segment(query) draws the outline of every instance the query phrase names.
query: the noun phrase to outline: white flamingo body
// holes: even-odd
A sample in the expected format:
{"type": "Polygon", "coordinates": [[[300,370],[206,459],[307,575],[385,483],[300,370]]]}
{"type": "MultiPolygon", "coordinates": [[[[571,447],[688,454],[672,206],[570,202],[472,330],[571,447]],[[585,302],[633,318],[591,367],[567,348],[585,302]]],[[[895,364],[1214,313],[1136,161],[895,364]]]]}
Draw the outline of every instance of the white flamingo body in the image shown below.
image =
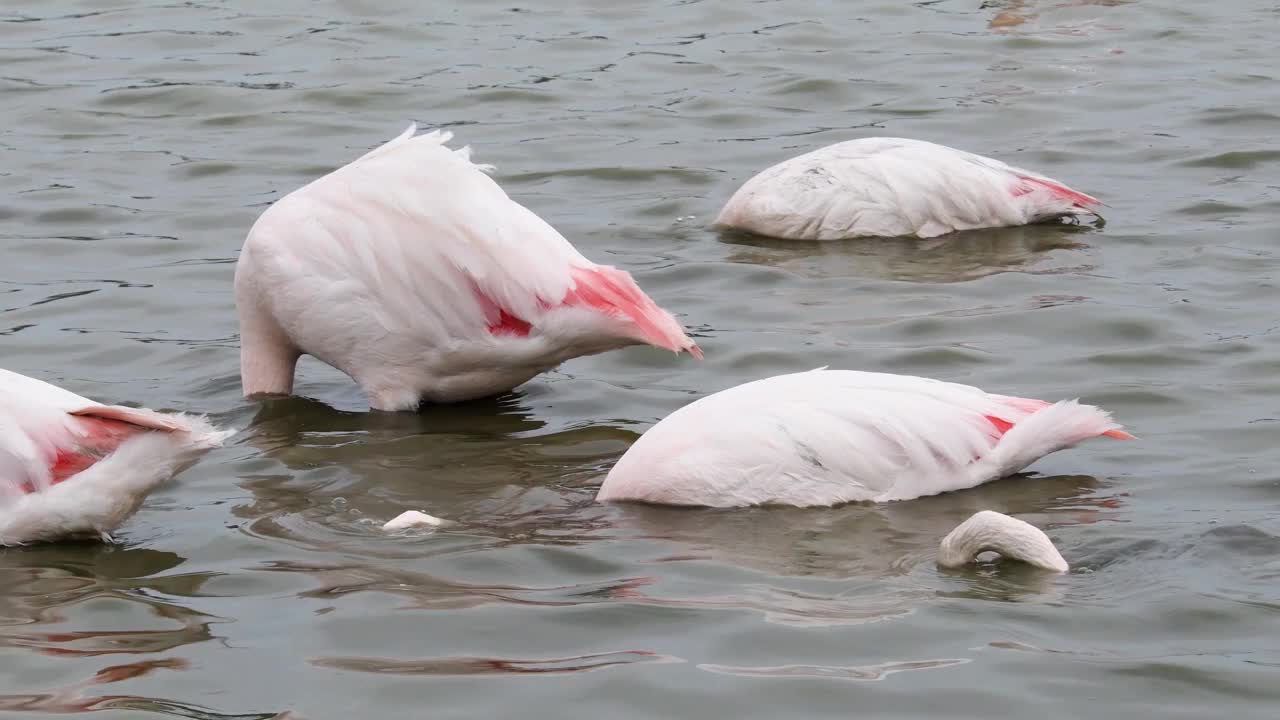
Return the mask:
{"type": "Polygon", "coordinates": [[[366,392],[374,409],[411,410],[422,400],[450,403],[507,391],[570,358],[641,343],[701,355],[677,322],[641,291],[627,272],[589,262],[555,229],[509,197],[471,158],[468,147],[453,151],[444,145],[452,135],[438,131],[414,138],[412,127],[399,137],[277,201],[259,218],[247,237],[236,271],[237,304],[241,320],[242,376],[246,395],[291,392],[295,362],[300,354],[310,354],[350,375],[366,392]]]}
{"type": "Polygon", "coordinates": [[[878,373],[822,369],[778,376],[741,385],[700,399],[672,413],[640,437],[610,471],[598,493],[597,500],[725,507],[770,504],[829,506],[847,502],[905,500],[974,486],[1018,472],[1043,456],[1098,435],[1131,438],[1100,409],[1070,400],[1056,403],[991,394],[969,386],[916,377],[878,373]]]}
{"type": "Polygon", "coordinates": [[[923,141],[897,138],[876,137],[840,142],[774,165],[750,179],[729,199],[716,224],[772,237],[800,240],[833,240],[868,236],[929,238],[961,230],[1021,225],[1075,215],[1094,214],[1090,208],[1101,203],[1096,198],[1080,193],[1055,180],[990,158],[923,141]]]}
{"type": "Polygon", "coordinates": [[[161,414],[150,410],[100,404],[38,380],[0,369],[0,545],[15,545],[80,536],[105,536],[134,514],[148,494],[232,434],[228,431],[217,431],[204,419],[178,414],[161,414]]]}

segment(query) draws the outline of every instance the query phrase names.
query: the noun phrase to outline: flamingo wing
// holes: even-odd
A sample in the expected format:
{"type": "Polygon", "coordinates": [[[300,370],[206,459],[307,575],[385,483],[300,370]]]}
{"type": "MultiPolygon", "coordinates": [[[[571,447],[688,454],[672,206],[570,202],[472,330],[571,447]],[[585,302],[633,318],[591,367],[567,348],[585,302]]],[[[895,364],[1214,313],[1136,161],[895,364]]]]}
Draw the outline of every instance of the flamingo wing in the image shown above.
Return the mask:
{"type": "Polygon", "coordinates": [[[189,430],[191,426],[178,418],[149,410],[101,404],[47,383],[0,368],[0,478],[9,489],[25,494],[49,487],[88,468],[130,438],[148,431],[171,432],[189,430]]]}
{"type": "Polygon", "coordinates": [[[48,470],[46,464],[41,460],[39,451],[29,437],[21,428],[14,417],[4,409],[0,409],[0,503],[5,498],[12,498],[25,494],[25,488],[48,483],[48,470]]]}
{"type": "Polygon", "coordinates": [[[50,384],[0,368],[0,485],[7,495],[20,495],[52,484],[53,469],[61,444],[68,444],[73,437],[69,412],[90,408],[97,403],[50,384]]]}

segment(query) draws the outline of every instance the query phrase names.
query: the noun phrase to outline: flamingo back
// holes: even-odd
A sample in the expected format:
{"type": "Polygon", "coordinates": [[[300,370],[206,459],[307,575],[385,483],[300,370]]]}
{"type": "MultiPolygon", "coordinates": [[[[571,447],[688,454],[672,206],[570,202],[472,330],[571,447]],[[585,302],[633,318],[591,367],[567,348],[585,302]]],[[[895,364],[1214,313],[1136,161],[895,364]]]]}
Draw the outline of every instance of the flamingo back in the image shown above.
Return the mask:
{"type": "Polygon", "coordinates": [[[597,500],[634,500],[667,504],[734,506],[763,504],[832,505],[846,502],[901,500],[969,487],[1019,470],[1045,454],[1117,428],[1104,411],[1076,403],[1053,404],[989,394],[974,387],[909,376],[821,369],[751,382],[701,399],[671,414],[644,434],[613,467],[598,493],[597,500]],[[1045,421],[1032,424],[1029,419],[1044,414],[1045,421]]]}
{"type": "Polygon", "coordinates": [[[1048,177],[975,154],[919,140],[880,137],[852,140],[821,148],[770,167],[747,181],[724,206],[717,224],[786,239],[829,240],[867,236],[890,237],[901,236],[932,237],[960,230],[1019,225],[1071,215],[1088,214],[1099,201],[1048,177]]]}

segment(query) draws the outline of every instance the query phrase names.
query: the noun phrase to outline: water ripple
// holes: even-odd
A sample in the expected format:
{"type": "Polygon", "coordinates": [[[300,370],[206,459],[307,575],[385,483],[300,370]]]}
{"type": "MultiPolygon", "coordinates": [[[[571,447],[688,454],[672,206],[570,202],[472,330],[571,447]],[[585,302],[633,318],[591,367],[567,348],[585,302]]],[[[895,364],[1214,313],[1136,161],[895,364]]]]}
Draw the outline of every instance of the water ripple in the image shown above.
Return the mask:
{"type": "Polygon", "coordinates": [[[7,263],[0,271],[0,339],[5,365],[100,400],[205,412],[243,433],[156,493],[113,545],[0,550],[0,708],[15,716],[79,712],[244,718],[418,716],[425,705],[450,716],[614,716],[847,717],[851,707],[873,717],[1025,717],[1028,713],[1264,716],[1274,702],[1276,613],[1277,365],[1275,227],[1279,226],[1272,2],[1012,0],[887,3],[474,3],[445,7],[402,0],[126,3],[91,12],[68,0],[0,12],[5,61],[0,215],[7,263]],[[707,359],[697,364],[639,347],[572,361],[499,399],[405,415],[369,414],[362,393],[343,375],[304,360],[293,399],[247,403],[240,396],[232,265],[249,226],[269,202],[400,132],[408,122],[447,128],[502,170],[496,180],[594,260],[623,268],[699,337],[707,359]],[[880,507],[728,512],[595,505],[593,493],[613,462],[654,422],[694,399],[743,381],[822,365],[925,375],[1013,394],[1100,403],[1142,438],[1135,443],[1088,442],[1038,461],[1027,474],[964,492],[880,507]],[[785,243],[719,232],[708,226],[734,189],[765,166],[830,143],[883,134],[941,142],[1060,178],[1108,201],[1107,223],[982,230],[929,241],[785,243]],[[1004,511],[1045,528],[1074,569],[1054,576],[995,559],[947,572],[935,566],[938,539],[977,509],[1004,511]],[[379,524],[410,508],[452,520],[437,532],[386,535],[379,524]]]}
{"type": "Polygon", "coordinates": [[[866,681],[879,681],[890,675],[902,672],[943,668],[967,663],[972,661],[964,658],[883,663],[878,665],[851,667],[817,666],[794,665],[773,667],[749,667],[705,664],[698,668],[713,673],[746,677],[792,678],[815,678],[866,681]]]}
{"type": "Polygon", "coordinates": [[[401,661],[371,658],[319,658],[311,661],[315,666],[367,673],[410,675],[485,675],[540,674],[553,675],[589,672],[637,663],[681,663],[681,659],[645,651],[634,650],[594,654],[567,658],[533,659],[481,658],[459,657],[401,661]]]}

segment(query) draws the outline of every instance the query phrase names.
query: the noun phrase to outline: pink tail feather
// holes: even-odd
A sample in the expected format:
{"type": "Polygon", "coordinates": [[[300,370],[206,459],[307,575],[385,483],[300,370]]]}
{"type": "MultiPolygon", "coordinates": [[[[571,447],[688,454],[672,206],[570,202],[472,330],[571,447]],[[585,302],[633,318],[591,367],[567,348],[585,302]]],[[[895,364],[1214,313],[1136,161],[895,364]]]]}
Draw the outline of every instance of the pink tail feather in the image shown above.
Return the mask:
{"type": "MultiPolygon", "coordinates": [[[[190,429],[180,420],[147,410],[116,406],[97,405],[69,412],[74,418],[74,430],[78,438],[72,446],[58,447],[54,456],[48,459],[50,484],[58,484],[86,470],[113,452],[126,441],[142,433],[155,431],[174,432],[190,429]]],[[[27,495],[40,489],[28,481],[20,487],[27,495]]]]}
{"type": "MultiPolygon", "coordinates": [[[[607,266],[574,267],[570,270],[574,285],[560,302],[559,306],[585,308],[615,316],[622,316],[634,322],[639,330],[639,339],[649,344],[676,352],[685,351],[702,360],[702,352],[673,317],[659,306],[640,289],[629,273],[607,266]]],[[[528,336],[532,328],[530,322],[503,306],[473,283],[472,291],[484,312],[489,333],[495,335],[528,336]]],[[[551,305],[539,297],[539,307],[547,310],[551,305]]]]}
{"type": "Polygon", "coordinates": [[[677,352],[685,350],[701,360],[703,354],[672,316],[660,307],[641,290],[628,273],[609,266],[595,266],[587,268],[574,267],[571,272],[575,285],[562,302],[565,306],[588,307],[601,312],[618,313],[632,320],[640,329],[643,339],[650,344],[677,352]]]}
{"type": "Polygon", "coordinates": [[[1019,179],[1023,182],[1013,190],[1013,194],[1017,197],[1028,194],[1038,188],[1048,189],[1055,198],[1068,201],[1074,206],[1086,210],[1093,206],[1103,204],[1098,199],[1055,182],[1041,178],[1019,175],[1019,179]]]}
{"type": "Polygon", "coordinates": [[[111,405],[98,405],[68,413],[75,416],[117,421],[142,428],[165,431],[174,431],[187,430],[188,428],[182,421],[150,410],[111,405]]]}
{"type": "MultiPolygon", "coordinates": [[[[1026,412],[1033,413],[1054,404],[1041,400],[1008,396],[990,395],[1009,406],[1026,412]]],[[[986,417],[996,429],[998,436],[1002,436],[1012,428],[1015,423],[993,416],[986,417]]],[[[1135,436],[1120,428],[1103,431],[1100,435],[1122,440],[1137,440],[1135,436]]]]}

